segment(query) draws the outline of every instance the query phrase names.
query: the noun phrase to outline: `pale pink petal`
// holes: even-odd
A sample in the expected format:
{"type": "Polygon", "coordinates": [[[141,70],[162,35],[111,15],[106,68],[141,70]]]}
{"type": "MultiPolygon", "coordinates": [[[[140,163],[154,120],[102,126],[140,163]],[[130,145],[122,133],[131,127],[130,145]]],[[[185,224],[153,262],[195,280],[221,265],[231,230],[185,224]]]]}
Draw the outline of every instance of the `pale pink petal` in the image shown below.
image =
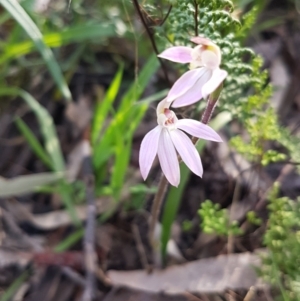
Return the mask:
{"type": "Polygon", "coordinates": [[[210,94],[215,91],[218,87],[224,80],[227,76],[228,72],[224,70],[218,68],[214,70],[212,76],[208,82],[203,86],[202,91],[203,98],[207,97],[210,94]]]}
{"type": "Polygon", "coordinates": [[[187,63],[191,62],[192,59],[191,54],[192,48],[183,46],[174,46],[176,47],[172,47],[165,50],[160,54],[159,53],[158,57],[169,60],[174,62],[181,63],[187,63]]]}
{"type": "Polygon", "coordinates": [[[210,69],[202,68],[203,69],[203,73],[194,85],[187,91],[183,94],[177,98],[176,98],[172,104],[172,107],[176,108],[184,106],[190,105],[198,101],[202,98],[202,89],[208,80],[209,81],[212,75],[212,71],[210,69]]]}
{"type": "Polygon", "coordinates": [[[200,156],[194,145],[186,134],[179,130],[172,130],[174,131],[170,131],[170,135],[175,147],[182,159],[189,169],[197,175],[201,177],[203,173],[203,169],[201,161],[200,156]]]}
{"type": "Polygon", "coordinates": [[[199,36],[195,37],[194,37],[190,39],[191,42],[202,45],[211,45],[212,43],[212,41],[210,39],[199,36]]]}
{"type": "Polygon", "coordinates": [[[206,69],[204,68],[198,68],[186,72],[176,81],[170,90],[167,97],[167,101],[170,102],[187,92],[190,88],[192,88],[199,78],[205,73],[206,69]]]}
{"type": "Polygon", "coordinates": [[[222,142],[222,140],[220,136],[210,127],[198,121],[191,119],[179,119],[176,124],[177,128],[182,130],[186,132],[192,136],[203,139],[218,142],[222,142]]]}
{"type": "Polygon", "coordinates": [[[148,133],[146,135],[142,141],[139,154],[139,161],[140,169],[142,176],[144,180],[146,179],[148,175],[158,150],[158,144],[160,136],[162,130],[161,126],[157,126],[152,130],[148,133]]]}
{"type": "Polygon", "coordinates": [[[168,130],[166,129],[162,129],[162,130],[159,141],[158,150],[158,156],[162,170],[167,179],[170,183],[172,185],[177,187],[179,185],[180,179],[180,173],[179,164],[176,152],[172,141],[168,130]]]}

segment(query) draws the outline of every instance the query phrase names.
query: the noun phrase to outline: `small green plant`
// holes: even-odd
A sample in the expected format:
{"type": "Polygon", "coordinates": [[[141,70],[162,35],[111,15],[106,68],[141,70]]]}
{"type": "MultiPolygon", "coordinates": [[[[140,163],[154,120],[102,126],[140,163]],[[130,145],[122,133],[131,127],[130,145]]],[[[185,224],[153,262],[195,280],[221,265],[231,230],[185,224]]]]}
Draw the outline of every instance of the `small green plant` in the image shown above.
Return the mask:
{"type": "Polygon", "coordinates": [[[259,226],[262,224],[262,219],[258,217],[254,211],[249,211],[248,213],[247,211],[246,217],[248,222],[254,225],[259,226]]]}
{"type": "Polygon", "coordinates": [[[208,234],[215,234],[219,236],[227,237],[231,235],[237,236],[242,234],[243,232],[239,227],[237,221],[230,221],[229,214],[227,209],[221,209],[219,204],[215,204],[210,201],[211,200],[207,200],[201,204],[201,207],[198,212],[201,218],[201,227],[204,232],[208,234]]]}
{"type": "Polygon", "coordinates": [[[300,300],[300,289],[299,291],[300,278],[300,222],[299,218],[300,214],[300,199],[292,200],[286,197],[278,197],[279,184],[275,184],[269,196],[269,203],[268,208],[270,211],[269,219],[266,232],[264,236],[264,243],[269,251],[263,256],[263,265],[260,272],[264,279],[270,282],[275,286],[280,289],[281,296],[280,300],[287,301],[293,301],[300,300]]]}

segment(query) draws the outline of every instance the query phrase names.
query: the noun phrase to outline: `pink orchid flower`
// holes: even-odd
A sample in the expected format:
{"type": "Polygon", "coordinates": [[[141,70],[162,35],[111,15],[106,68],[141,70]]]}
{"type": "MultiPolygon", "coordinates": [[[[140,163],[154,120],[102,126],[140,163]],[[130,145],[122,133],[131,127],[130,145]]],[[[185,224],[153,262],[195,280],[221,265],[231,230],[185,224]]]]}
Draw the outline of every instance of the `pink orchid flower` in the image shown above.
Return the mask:
{"type": "Polygon", "coordinates": [[[219,68],[221,61],[221,52],[218,46],[208,39],[200,37],[196,37],[191,39],[192,42],[200,44],[194,48],[182,46],[177,46],[169,48],[164,51],[158,56],[161,58],[167,59],[174,62],[183,63],[190,63],[190,70],[185,73],[178,79],[170,90],[167,97],[167,102],[173,102],[172,107],[180,107],[190,105],[196,102],[202,98],[206,98],[210,94],[223,82],[227,75],[226,71],[219,68]]]}
{"type": "Polygon", "coordinates": [[[203,168],[199,154],[191,140],[183,131],[184,131],[193,136],[204,139],[218,142],[222,142],[222,140],[218,134],[210,127],[198,121],[190,119],[178,119],[173,111],[169,109],[170,103],[165,99],[159,103],[157,109],[157,119],[158,125],[145,136],[141,144],[139,159],[140,170],[145,181],[148,175],[154,160],[157,154],[163,172],[170,184],[177,187],[180,181],[180,173],[178,156],[176,150],[184,162],[192,172],[201,177],[203,173],[203,168]]]}

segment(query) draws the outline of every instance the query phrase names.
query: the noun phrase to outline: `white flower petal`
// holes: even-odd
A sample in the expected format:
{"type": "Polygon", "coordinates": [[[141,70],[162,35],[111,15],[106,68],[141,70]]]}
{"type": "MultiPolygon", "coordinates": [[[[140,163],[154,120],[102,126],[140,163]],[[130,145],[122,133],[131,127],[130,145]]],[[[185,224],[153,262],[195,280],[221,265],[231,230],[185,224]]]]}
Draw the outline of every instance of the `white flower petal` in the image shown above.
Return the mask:
{"type": "Polygon", "coordinates": [[[206,69],[204,68],[198,68],[186,72],[176,81],[170,90],[167,97],[167,101],[170,102],[187,92],[189,89],[193,87],[200,77],[204,74],[206,69]]]}
{"type": "Polygon", "coordinates": [[[202,92],[203,98],[207,97],[210,94],[215,91],[218,87],[224,80],[227,76],[228,73],[224,70],[218,68],[213,71],[212,76],[209,81],[206,82],[202,88],[202,92]]]}
{"type": "Polygon", "coordinates": [[[203,72],[195,84],[188,90],[183,94],[177,98],[176,98],[172,104],[172,107],[176,108],[184,106],[190,105],[198,101],[203,97],[202,93],[202,89],[208,80],[209,81],[212,75],[212,70],[206,68],[202,68],[203,72]]]}
{"type": "Polygon", "coordinates": [[[166,129],[162,129],[162,130],[159,141],[158,150],[158,156],[162,170],[167,179],[170,183],[172,185],[177,187],[179,185],[180,179],[180,173],[179,164],[176,152],[172,141],[168,130],[166,129]]]}
{"type": "Polygon", "coordinates": [[[159,114],[163,114],[165,109],[168,109],[170,106],[170,102],[167,101],[167,98],[164,99],[158,103],[156,111],[157,117],[159,114]]]}
{"type": "Polygon", "coordinates": [[[213,51],[209,50],[206,50],[202,52],[201,57],[202,62],[204,66],[208,68],[213,69],[219,68],[219,66],[220,62],[218,57],[213,51]]]}
{"type": "Polygon", "coordinates": [[[171,61],[181,63],[187,63],[191,62],[192,59],[191,54],[192,48],[183,46],[174,46],[176,47],[172,47],[165,50],[160,54],[159,53],[158,57],[170,60],[171,61]]]}
{"type": "Polygon", "coordinates": [[[202,37],[195,37],[191,39],[191,41],[197,44],[202,45],[208,46],[207,49],[214,52],[215,53],[217,57],[218,65],[219,66],[221,62],[221,51],[219,47],[214,43],[210,40],[206,38],[202,37]]]}
{"type": "Polygon", "coordinates": [[[203,169],[201,161],[200,156],[194,145],[186,134],[179,130],[172,130],[174,131],[170,131],[170,135],[176,149],[184,162],[192,172],[201,177],[203,173],[203,169]]]}
{"type": "Polygon", "coordinates": [[[220,136],[210,127],[198,121],[191,119],[179,119],[176,124],[177,128],[182,130],[195,137],[217,142],[222,142],[222,140],[220,136]]]}
{"type": "Polygon", "coordinates": [[[161,126],[157,126],[152,130],[148,133],[146,135],[142,141],[141,144],[139,155],[139,161],[140,169],[142,176],[144,180],[146,179],[148,175],[154,160],[157,153],[159,140],[161,134],[162,128],[161,126]]]}

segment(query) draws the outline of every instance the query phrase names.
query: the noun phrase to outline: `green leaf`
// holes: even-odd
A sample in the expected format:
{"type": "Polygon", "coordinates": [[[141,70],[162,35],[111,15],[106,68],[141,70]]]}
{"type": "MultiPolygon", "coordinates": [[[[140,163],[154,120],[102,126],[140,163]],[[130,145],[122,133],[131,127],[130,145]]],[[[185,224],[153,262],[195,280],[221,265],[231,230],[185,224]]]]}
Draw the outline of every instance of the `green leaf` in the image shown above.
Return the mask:
{"type": "Polygon", "coordinates": [[[98,100],[93,118],[92,131],[91,135],[92,137],[92,144],[94,145],[96,144],[108,113],[112,106],[119,91],[120,86],[122,78],[123,70],[123,66],[121,66],[115,76],[105,96],[103,100],[98,100]]]}
{"type": "Polygon", "coordinates": [[[53,165],[49,156],[45,151],[29,127],[24,123],[22,119],[16,117],[15,121],[18,128],[30,146],[33,151],[36,155],[48,168],[53,169],[53,165]]]}
{"type": "Polygon", "coordinates": [[[60,172],[58,173],[41,173],[33,175],[29,175],[16,177],[12,179],[0,178],[0,197],[8,197],[21,195],[33,192],[37,190],[40,186],[48,184],[55,182],[64,178],[64,172],[60,172]]]}
{"type": "Polygon", "coordinates": [[[17,1],[18,0],[0,0],[0,4],[6,9],[19,24],[32,40],[38,50],[43,58],[53,78],[56,83],[62,94],[67,100],[71,100],[72,98],[70,91],[64,79],[59,66],[50,48],[46,46],[43,40],[43,36],[36,25],[17,1]]]}
{"type": "MultiPolygon", "coordinates": [[[[171,227],[176,216],[182,197],[184,191],[190,177],[191,172],[185,164],[180,164],[180,169],[181,179],[178,188],[172,186],[169,191],[163,211],[162,222],[161,247],[163,259],[166,255],[167,244],[170,237],[171,227]]],[[[228,112],[223,112],[218,115],[210,122],[210,126],[217,131],[223,127],[226,124],[231,121],[232,117],[228,112]]],[[[206,144],[206,140],[201,140],[197,143],[196,147],[199,152],[201,152],[206,144]]]]}
{"type": "Polygon", "coordinates": [[[122,133],[117,131],[118,130],[117,128],[115,132],[116,136],[115,159],[112,176],[111,177],[111,181],[110,185],[114,194],[115,199],[118,199],[122,188],[123,186],[124,180],[128,166],[131,152],[131,141],[128,141],[127,145],[126,143],[122,137],[122,133]]]}
{"type": "MultiPolygon", "coordinates": [[[[72,42],[80,42],[88,40],[93,40],[93,42],[97,41],[104,37],[110,37],[115,35],[115,24],[83,24],[81,25],[76,25],[76,26],[64,29],[62,32],[46,33],[42,38],[45,45],[52,48],[56,47],[60,47],[68,44],[72,42]]],[[[5,48],[1,58],[0,59],[0,63],[9,59],[15,58],[29,53],[33,51],[35,44],[31,41],[19,42],[21,43],[8,44],[5,48]]]]}

